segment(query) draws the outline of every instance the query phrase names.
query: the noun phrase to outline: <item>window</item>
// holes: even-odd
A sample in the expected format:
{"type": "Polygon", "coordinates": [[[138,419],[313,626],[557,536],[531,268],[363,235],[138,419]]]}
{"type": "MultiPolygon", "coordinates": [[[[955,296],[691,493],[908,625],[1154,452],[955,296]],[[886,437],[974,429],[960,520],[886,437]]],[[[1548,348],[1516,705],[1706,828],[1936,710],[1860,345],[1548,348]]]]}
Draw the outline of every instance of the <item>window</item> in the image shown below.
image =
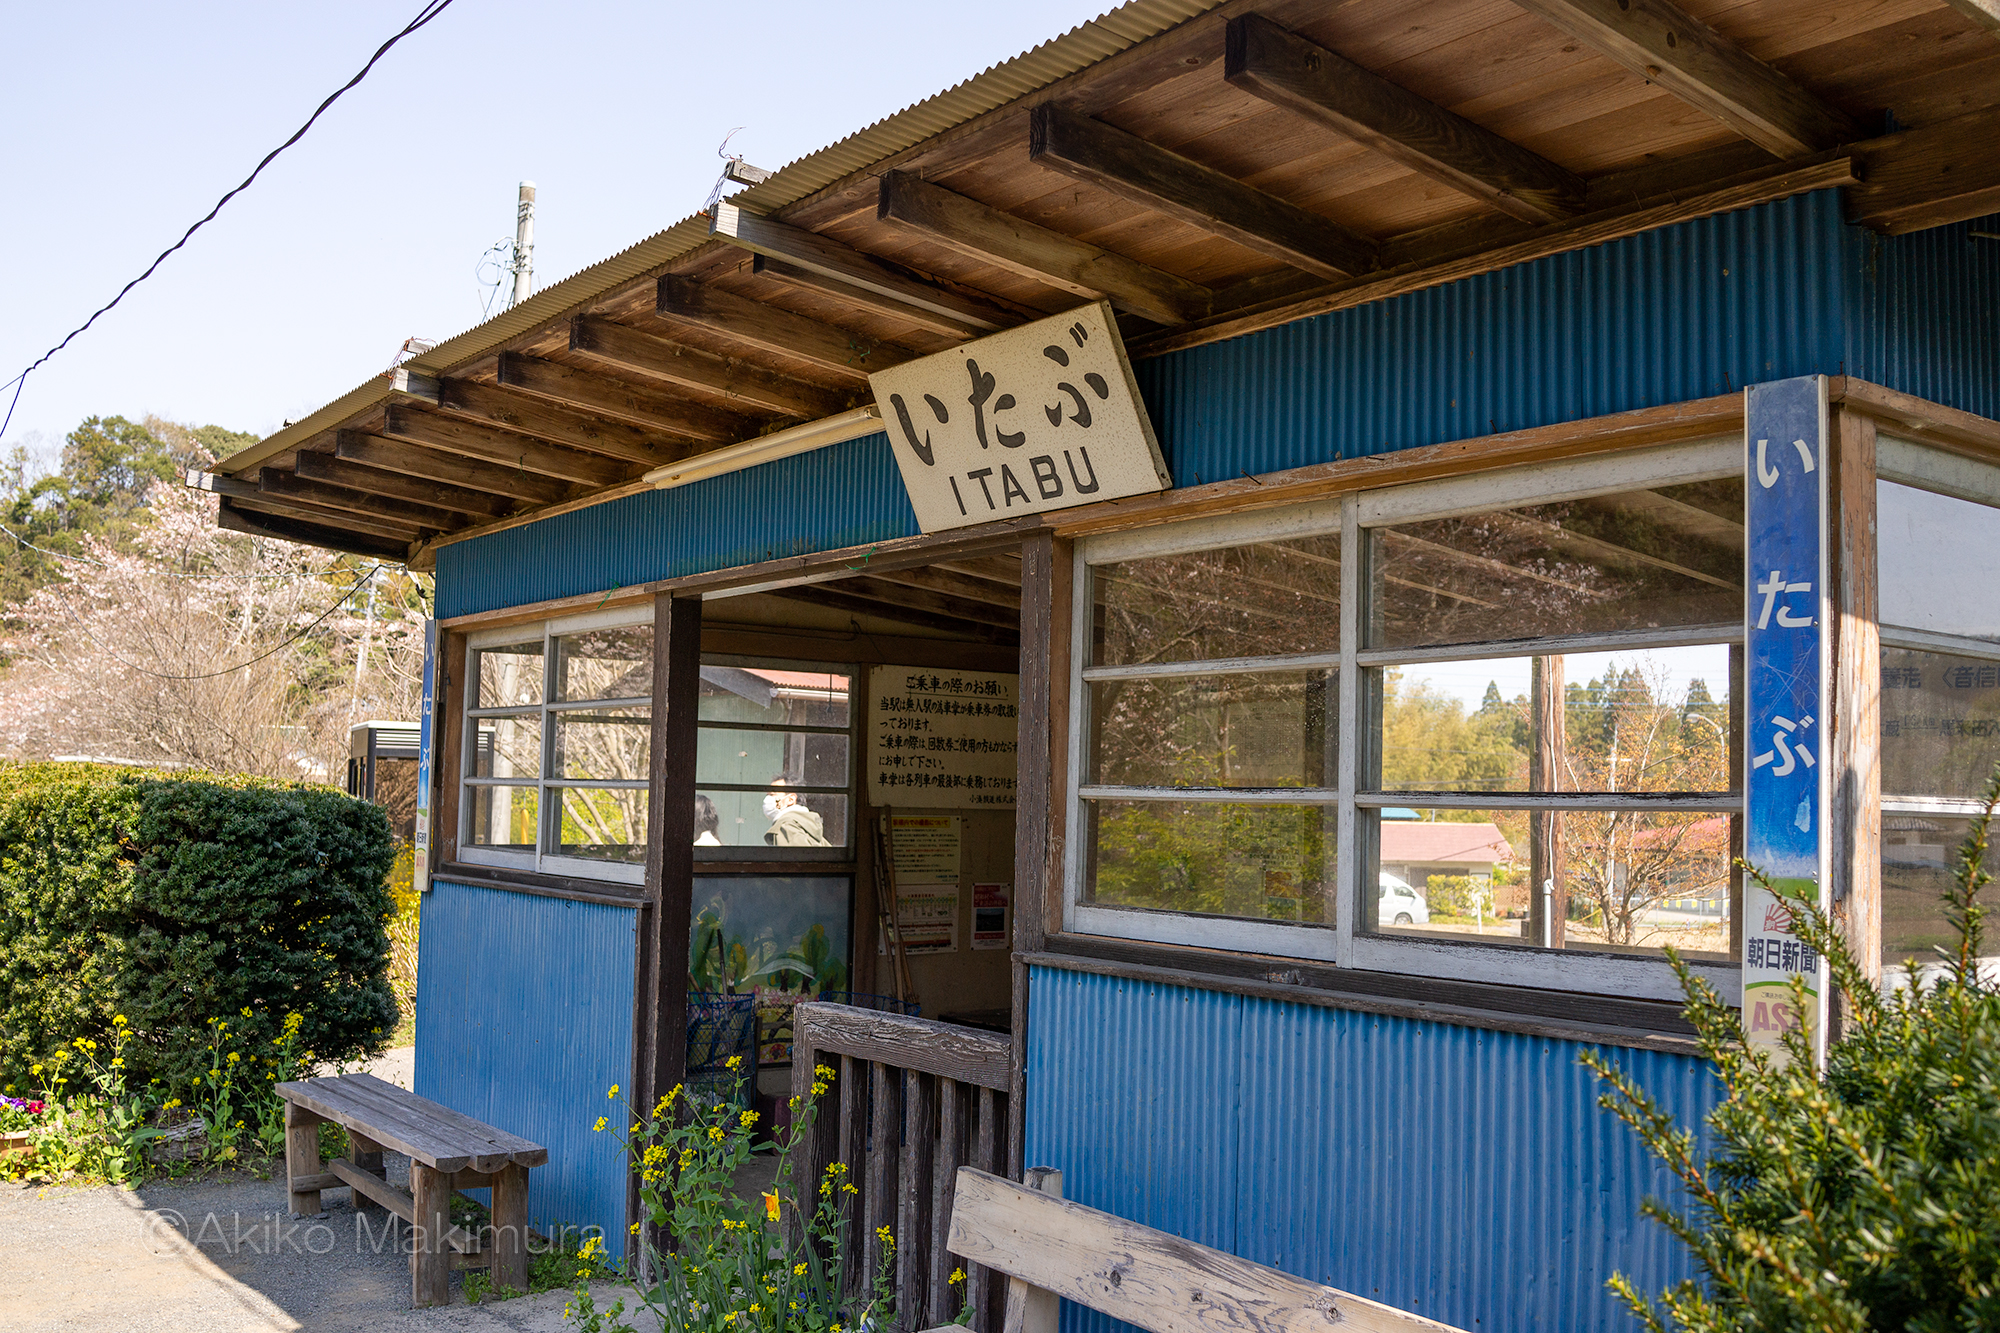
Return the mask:
{"type": "Polygon", "coordinates": [[[738,658],[705,658],[701,670],[696,768],[697,856],[709,859],[844,859],[850,846],[854,744],[850,668],[738,658]]]}
{"type": "Polygon", "coordinates": [[[633,622],[630,611],[485,632],[471,638],[467,650],[468,699],[459,855],[466,861],[639,883],[643,878],[647,829],[653,648],[651,623],[633,622]]]}
{"type": "MultiPolygon", "coordinates": [[[[2000,470],[1886,437],[1878,445],[1877,517],[1881,655],[1882,959],[1886,972],[1910,961],[1935,962],[1934,949],[1956,938],[1938,897],[1954,875],[1958,854],[2000,751],[2000,576],[2000,470]]],[[[1989,886],[1984,901],[2000,909],[2000,892],[1989,886]]]]}
{"type": "Polygon", "coordinates": [[[1744,539],[1741,440],[1724,441],[1401,487],[1319,504],[1085,539],[1078,547],[1068,928],[1083,932],[1332,960],[1346,965],[1673,998],[1679,991],[1660,954],[1669,943],[1719,976],[1733,972],[1741,789],[1734,715],[1741,697],[1744,539]]]}

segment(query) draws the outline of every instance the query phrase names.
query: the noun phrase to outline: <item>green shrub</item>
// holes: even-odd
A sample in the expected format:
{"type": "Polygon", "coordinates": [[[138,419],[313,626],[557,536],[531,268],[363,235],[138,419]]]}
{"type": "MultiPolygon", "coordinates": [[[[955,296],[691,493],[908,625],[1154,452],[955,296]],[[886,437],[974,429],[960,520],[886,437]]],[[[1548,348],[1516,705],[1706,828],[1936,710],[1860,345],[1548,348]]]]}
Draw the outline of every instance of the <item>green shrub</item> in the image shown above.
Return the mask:
{"type": "Polygon", "coordinates": [[[390,830],[381,809],[326,788],[233,776],[159,773],[79,764],[0,765],[0,1084],[27,1082],[27,1066],[82,1037],[103,1039],[119,1012],[129,1018],[132,1040],[126,1053],[132,1077],[182,1087],[207,1068],[208,1019],[226,1017],[246,1044],[262,1050],[279,1039],[286,1013],[302,1015],[301,1042],[324,1059],[346,1059],[378,1047],[396,1025],[396,1005],[387,981],[389,895],[384,882],[394,857],[390,830]]]}
{"type": "MultiPolygon", "coordinates": [[[[1739,1013],[1675,959],[1703,1051],[1714,1063],[1728,1095],[1708,1120],[1716,1146],[1710,1151],[1600,1057],[1585,1060],[1612,1088],[1600,1102],[1632,1127],[1686,1188],[1692,1207],[1677,1213],[1650,1199],[1645,1209],[1689,1247],[1704,1277],[1662,1294],[1657,1310],[1621,1276],[1612,1285],[1652,1330],[1943,1330],[2000,1328],[2000,990],[1980,976],[1983,924],[1979,901],[1989,826],[2000,792],[1997,775],[1959,859],[1957,883],[1942,896],[1959,942],[1929,979],[1912,967],[1907,986],[1882,996],[1855,960],[1836,924],[1809,899],[1782,888],[1798,936],[1822,955],[1845,1008],[1843,1031],[1818,1072],[1805,1034],[1790,1030],[1782,1060],[1747,1047],[1739,1013]]],[[[1803,1003],[1804,987],[1795,980],[1793,1002],[1803,1003]]]]}

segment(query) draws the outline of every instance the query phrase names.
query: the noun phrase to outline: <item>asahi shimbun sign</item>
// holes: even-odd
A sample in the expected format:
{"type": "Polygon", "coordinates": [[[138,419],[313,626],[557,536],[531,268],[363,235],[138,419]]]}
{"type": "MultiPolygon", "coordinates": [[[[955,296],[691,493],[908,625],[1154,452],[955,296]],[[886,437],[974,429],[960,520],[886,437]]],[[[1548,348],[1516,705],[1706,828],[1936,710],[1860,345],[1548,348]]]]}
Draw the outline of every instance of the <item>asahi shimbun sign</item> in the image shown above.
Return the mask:
{"type": "Polygon", "coordinates": [[[871,375],[869,379],[920,527],[929,532],[1164,490],[1172,485],[1107,303],[1100,302],[871,375]]]}

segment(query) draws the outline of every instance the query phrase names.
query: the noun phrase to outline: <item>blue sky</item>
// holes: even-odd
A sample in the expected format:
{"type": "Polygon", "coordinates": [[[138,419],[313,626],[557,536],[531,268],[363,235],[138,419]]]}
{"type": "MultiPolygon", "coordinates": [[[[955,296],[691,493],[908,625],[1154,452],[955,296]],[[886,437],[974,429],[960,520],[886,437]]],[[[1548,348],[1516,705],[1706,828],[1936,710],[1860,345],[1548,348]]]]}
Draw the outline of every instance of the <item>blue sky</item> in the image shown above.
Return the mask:
{"type": "MultiPolygon", "coordinates": [[[[538,183],[537,286],[559,279],[699,210],[721,169],[716,146],[739,125],[731,150],[774,169],[1098,15],[1106,0],[1017,0],[1001,5],[905,0],[714,5],[459,0],[401,45],[163,269],[29,379],[3,444],[27,443],[46,457],[84,416],[148,414],[266,434],[384,369],[404,337],[450,337],[480,320],[479,256],[511,230],[517,181],[538,183]]],[[[117,291],[281,140],[419,9],[420,0],[354,0],[338,5],[187,3],[17,6],[0,63],[0,121],[9,129],[0,230],[8,272],[0,307],[0,379],[10,378],[117,291]]]]}

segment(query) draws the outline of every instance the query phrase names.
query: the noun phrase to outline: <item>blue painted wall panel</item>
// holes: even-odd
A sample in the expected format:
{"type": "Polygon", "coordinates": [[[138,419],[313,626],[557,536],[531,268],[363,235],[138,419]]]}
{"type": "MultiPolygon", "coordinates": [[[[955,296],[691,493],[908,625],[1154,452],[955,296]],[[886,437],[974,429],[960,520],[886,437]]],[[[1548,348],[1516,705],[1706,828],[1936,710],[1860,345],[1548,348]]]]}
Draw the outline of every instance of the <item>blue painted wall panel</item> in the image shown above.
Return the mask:
{"type": "Polygon", "coordinates": [[[600,1225],[613,1254],[623,1252],[627,1165],[618,1141],[591,1128],[608,1107],[606,1091],[612,1084],[630,1085],[637,912],[629,908],[472,887],[439,880],[422,903],[416,1030],[416,1093],[550,1148],[550,1162],[530,1172],[530,1211],[537,1224],[600,1225]]]}
{"type": "MultiPolygon", "coordinates": [[[[1629,1319],[1602,1284],[1616,1270],[1655,1290],[1691,1273],[1666,1232],[1638,1216],[1645,1195],[1673,1196],[1672,1182],[1622,1126],[1596,1106],[1597,1087],[1571,1043],[1038,968],[1031,979],[1026,1160],[1063,1168],[1067,1196],[1346,1290],[1475,1330],[1628,1328],[1629,1319]]],[[[1696,1059],[1618,1050],[1617,1060],[1689,1124],[1705,1116],[1718,1098],[1712,1074],[1696,1059]]],[[[1065,1309],[1068,1333],[1108,1333],[1121,1325],[1083,1309],[1065,1309]]]]}
{"type": "MultiPolygon", "coordinates": [[[[1177,484],[1183,486],[1739,391],[1746,384],[1812,373],[1852,373],[1971,412],[2000,416],[2000,242],[1973,239],[1974,223],[1886,240],[1842,224],[1837,191],[1827,190],[1673,227],[1138,363],[1137,375],[1177,484]]],[[[446,617],[914,534],[917,529],[885,437],[875,436],[677,489],[629,498],[441,549],[438,572],[439,614],[446,617]]]]}

